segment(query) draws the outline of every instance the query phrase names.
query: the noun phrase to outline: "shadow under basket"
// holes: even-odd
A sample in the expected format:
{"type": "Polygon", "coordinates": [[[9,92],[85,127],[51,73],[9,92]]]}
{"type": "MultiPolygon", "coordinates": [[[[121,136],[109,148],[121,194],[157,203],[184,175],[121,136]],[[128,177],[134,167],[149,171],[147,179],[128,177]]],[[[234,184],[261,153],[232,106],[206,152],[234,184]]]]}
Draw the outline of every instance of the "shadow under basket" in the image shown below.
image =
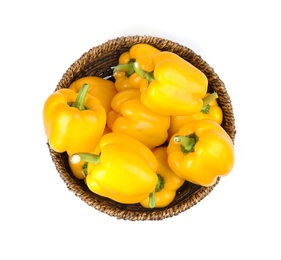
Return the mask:
{"type": "MultiPolygon", "coordinates": [[[[209,91],[216,91],[219,97],[218,102],[223,112],[224,119],[222,125],[234,143],[235,133],[235,121],[231,101],[224,84],[210,66],[198,55],[188,48],[179,44],[166,39],[149,36],[128,36],[126,37],[119,37],[92,48],[71,65],[63,75],[55,90],[63,88],[68,88],[72,82],[82,77],[89,76],[97,76],[114,80],[112,76],[113,72],[113,67],[117,65],[119,56],[124,52],[129,50],[131,46],[140,43],[147,43],[163,51],[170,51],[180,56],[202,71],[208,77],[208,85],[209,91]]],[[[178,189],[176,196],[173,202],[166,207],[162,208],[147,209],[138,204],[122,204],[95,194],[88,189],[84,182],[75,178],[70,170],[66,153],[58,153],[51,149],[47,143],[53,161],[60,176],[65,183],[69,190],[73,192],[90,206],[102,212],[119,219],[130,220],[134,221],[141,220],[162,220],[166,218],[175,216],[195,205],[208,195],[214,188],[219,183],[220,179],[212,186],[208,187],[203,187],[190,183],[186,181],[181,188],[178,189]]]]}

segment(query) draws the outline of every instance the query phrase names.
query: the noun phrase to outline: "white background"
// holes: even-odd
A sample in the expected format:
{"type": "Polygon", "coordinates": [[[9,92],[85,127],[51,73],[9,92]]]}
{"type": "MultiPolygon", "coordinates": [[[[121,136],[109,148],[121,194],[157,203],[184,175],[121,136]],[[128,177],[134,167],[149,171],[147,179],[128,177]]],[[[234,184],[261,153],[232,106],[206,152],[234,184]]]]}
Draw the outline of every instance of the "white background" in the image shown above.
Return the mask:
{"type": "Polygon", "coordinates": [[[0,139],[1,143],[0,232],[0,259],[167,259],[271,259],[281,259],[280,238],[281,230],[280,195],[280,71],[281,47],[280,34],[280,6],[278,0],[252,1],[154,1],[35,1],[2,1],[0,5],[0,55],[1,95],[0,99],[1,129],[0,139]],[[233,103],[237,132],[235,143],[236,162],[233,171],[199,204],[179,215],[162,221],[138,222],[118,220],[90,207],[68,190],[59,176],[49,155],[43,130],[42,113],[43,104],[69,66],[89,49],[110,39],[128,35],[150,35],[169,39],[191,48],[212,66],[225,84],[233,103]]]}

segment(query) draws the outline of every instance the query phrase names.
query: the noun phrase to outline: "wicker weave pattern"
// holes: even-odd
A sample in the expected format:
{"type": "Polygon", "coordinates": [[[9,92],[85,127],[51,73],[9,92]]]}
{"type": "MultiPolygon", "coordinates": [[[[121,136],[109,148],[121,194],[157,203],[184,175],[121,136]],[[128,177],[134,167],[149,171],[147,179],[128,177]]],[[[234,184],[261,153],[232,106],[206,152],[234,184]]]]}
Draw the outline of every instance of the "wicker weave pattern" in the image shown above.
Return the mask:
{"type": "MultiPolygon", "coordinates": [[[[209,84],[209,90],[213,90],[217,92],[219,96],[218,102],[223,111],[224,119],[222,125],[233,141],[236,133],[234,116],[231,101],[224,84],[210,66],[198,55],[188,48],[172,41],[156,37],[146,36],[130,36],[113,39],[91,49],[83,55],[69,67],[62,77],[55,90],[63,88],[68,88],[71,83],[77,79],[86,76],[112,77],[112,67],[118,64],[118,57],[125,51],[129,50],[132,45],[139,43],[147,43],[152,45],[160,50],[164,50],[174,52],[198,68],[207,76],[209,84]]],[[[53,161],[60,176],[66,184],[69,190],[73,192],[90,206],[102,212],[119,219],[130,220],[134,221],[139,220],[162,220],[166,218],[175,216],[195,205],[208,195],[219,182],[219,178],[212,187],[203,187],[186,182],[178,191],[175,199],[168,207],[157,209],[147,209],[138,204],[126,205],[101,197],[89,191],[84,182],[77,179],[73,176],[69,168],[66,154],[59,154],[52,150],[48,144],[49,151],[53,161]]]]}

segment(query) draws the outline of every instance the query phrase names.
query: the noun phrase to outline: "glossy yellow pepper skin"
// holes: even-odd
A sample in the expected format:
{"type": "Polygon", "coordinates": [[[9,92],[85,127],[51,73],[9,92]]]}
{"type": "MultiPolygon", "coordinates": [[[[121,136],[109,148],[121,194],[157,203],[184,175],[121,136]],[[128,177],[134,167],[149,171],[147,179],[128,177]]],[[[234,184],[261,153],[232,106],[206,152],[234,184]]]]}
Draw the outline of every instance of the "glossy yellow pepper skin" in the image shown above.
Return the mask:
{"type": "Polygon", "coordinates": [[[142,104],[140,100],[140,94],[139,90],[135,89],[128,89],[122,91],[115,95],[112,101],[111,105],[113,109],[120,114],[112,124],[112,132],[117,132],[126,134],[131,136],[135,138],[144,144],[151,149],[162,144],[167,140],[168,134],[168,129],[170,125],[170,117],[168,116],[160,115],[151,111],[142,104]]]}
{"type": "Polygon", "coordinates": [[[141,100],[144,105],[153,111],[160,114],[173,116],[182,115],[191,115],[200,112],[203,106],[203,99],[207,92],[208,80],[204,73],[182,58],[174,53],[165,51],[161,51],[153,56],[153,62],[154,66],[153,73],[146,72],[140,68],[136,61],[135,64],[135,71],[141,76],[146,79],[146,86],[141,85],[141,100]]]}
{"type": "Polygon", "coordinates": [[[190,122],[190,123],[180,128],[180,131],[171,138],[167,148],[168,156],[168,163],[173,172],[188,181],[203,186],[210,186],[214,184],[219,176],[227,176],[232,169],[234,164],[234,146],[230,137],[220,125],[214,121],[209,119],[203,119],[190,122]]]}
{"type": "Polygon", "coordinates": [[[149,71],[153,70],[152,56],[160,51],[154,47],[148,44],[136,44],[131,47],[129,51],[122,53],[119,58],[119,63],[114,69],[113,73],[115,80],[115,87],[118,92],[128,88],[135,88],[139,89],[141,84],[144,79],[137,74],[134,70],[134,66],[133,61],[137,61],[142,69],[149,71]]]}
{"type": "Polygon", "coordinates": [[[83,98],[78,102],[77,102],[79,94],[70,89],[60,89],[50,95],[45,102],[43,112],[44,129],[51,148],[57,152],[61,153],[66,152],[70,155],[74,153],[83,151],[88,152],[92,151],[99,141],[103,133],[106,122],[106,114],[105,110],[98,100],[90,95],[87,94],[87,88],[83,88],[80,93],[83,92],[83,98]]]}
{"type": "Polygon", "coordinates": [[[111,81],[100,77],[94,76],[87,76],[79,79],[73,82],[69,87],[69,89],[73,89],[77,94],[85,83],[89,85],[88,93],[98,99],[102,106],[105,108],[106,112],[110,111],[111,109],[111,100],[113,97],[117,92],[115,88],[115,84],[111,81]]]}
{"type": "MultiPolygon", "coordinates": [[[[119,133],[109,133],[102,137],[99,144],[101,152],[99,156],[95,156],[96,160],[89,160],[88,165],[88,172],[85,180],[88,187],[91,191],[97,194],[111,199],[118,202],[126,204],[131,204],[138,203],[147,197],[154,190],[158,180],[156,172],[158,167],[158,163],[153,153],[144,145],[132,137],[119,133]]],[[[87,161],[87,155],[83,157],[86,154],[80,153],[71,156],[72,163],[79,163],[79,159],[87,161]]]]}
{"type": "Polygon", "coordinates": [[[114,110],[112,110],[108,112],[107,117],[107,125],[110,130],[112,130],[113,125],[117,118],[121,116],[122,115],[114,110]]]}
{"type": "Polygon", "coordinates": [[[162,208],[169,205],[174,199],[176,195],[176,191],[182,186],[185,181],[186,180],[176,175],[170,168],[168,164],[167,157],[168,157],[167,152],[167,148],[163,146],[164,147],[158,147],[152,150],[152,151],[156,158],[158,162],[158,167],[157,171],[158,179],[158,184],[155,190],[155,194],[152,194],[144,200],[139,203],[146,208],[162,208]],[[154,203],[152,206],[151,196],[154,196],[154,203]]]}
{"type": "MultiPolygon", "coordinates": [[[[204,105],[200,112],[187,116],[178,115],[176,116],[171,116],[171,120],[170,127],[168,131],[169,135],[169,139],[176,133],[178,132],[181,127],[195,120],[208,119],[214,120],[216,122],[221,125],[221,124],[223,120],[223,113],[221,108],[220,108],[216,99],[212,99],[208,104],[207,103],[205,108],[204,105]]],[[[210,96],[210,93],[207,93],[204,98],[203,101],[206,97],[210,96]]]]}

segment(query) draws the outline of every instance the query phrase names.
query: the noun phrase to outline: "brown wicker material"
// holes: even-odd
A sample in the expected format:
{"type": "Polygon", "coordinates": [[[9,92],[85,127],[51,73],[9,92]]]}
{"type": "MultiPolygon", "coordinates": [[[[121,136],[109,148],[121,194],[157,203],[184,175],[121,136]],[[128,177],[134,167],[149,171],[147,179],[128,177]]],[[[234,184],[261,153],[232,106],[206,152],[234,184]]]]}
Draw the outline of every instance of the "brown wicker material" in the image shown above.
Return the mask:
{"type": "MultiPolygon", "coordinates": [[[[58,84],[55,90],[63,88],[68,88],[72,82],[82,77],[91,75],[92,76],[108,77],[112,76],[112,67],[118,64],[118,59],[120,54],[128,50],[133,45],[139,43],[148,43],[159,49],[174,52],[197,67],[207,76],[209,83],[209,89],[217,92],[219,96],[218,100],[219,104],[223,111],[224,119],[222,125],[233,141],[235,137],[235,121],[231,101],[224,84],[210,66],[198,55],[188,48],[172,41],[156,37],[146,36],[128,36],[110,40],[98,46],[94,47],[84,54],[67,69],[58,84]]],[[[203,187],[187,182],[179,189],[173,202],[168,206],[164,208],[147,209],[138,204],[129,205],[121,204],[106,198],[96,195],[89,190],[83,181],[76,179],[72,174],[69,167],[66,153],[61,154],[54,151],[48,146],[52,159],[60,176],[66,184],[67,187],[85,202],[89,205],[102,212],[119,219],[130,220],[134,221],[139,220],[161,220],[166,218],[175,216],[195,205],[208,195],[219,182],[219,178],[212,187],[203,187]]]]}

